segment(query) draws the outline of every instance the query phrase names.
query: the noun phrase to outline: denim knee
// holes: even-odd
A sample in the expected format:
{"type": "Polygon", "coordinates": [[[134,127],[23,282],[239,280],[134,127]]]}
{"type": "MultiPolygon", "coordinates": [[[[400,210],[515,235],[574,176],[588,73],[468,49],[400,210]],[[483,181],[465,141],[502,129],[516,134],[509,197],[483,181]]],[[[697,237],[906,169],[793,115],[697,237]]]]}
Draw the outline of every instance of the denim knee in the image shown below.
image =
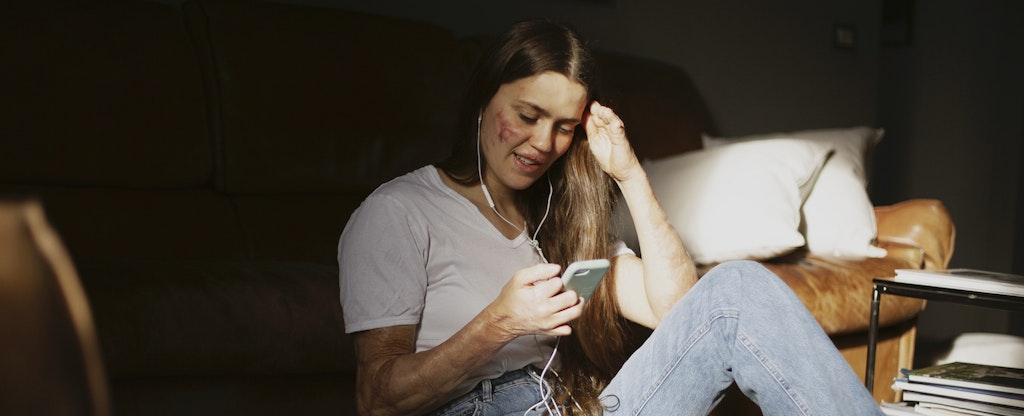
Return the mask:
{"type": "Polygon", "coordinates": [[[707,283],[720,288],[734,291],[734,295],[742,297],[741,301],[749,301],[753,298],[757,299],[774,298],[781,293],[792,293],[788,285],[773,272],[757,261],[747,260],[736,260],[719,264],[703,276],[701,280],[711,280],[707,283]]]}

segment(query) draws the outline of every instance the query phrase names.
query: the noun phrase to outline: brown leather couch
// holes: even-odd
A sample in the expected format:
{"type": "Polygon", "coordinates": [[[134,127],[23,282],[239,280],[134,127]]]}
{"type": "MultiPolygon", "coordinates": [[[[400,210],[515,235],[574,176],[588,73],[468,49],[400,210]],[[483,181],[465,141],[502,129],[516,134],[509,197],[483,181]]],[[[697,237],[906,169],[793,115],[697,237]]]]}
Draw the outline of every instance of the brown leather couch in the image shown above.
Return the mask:
{"type": "MultiPolygon", "coordinates": [[[[382,181],[443,157],[453,140],[456,111],[473,60],[482,44],[424,23],[316,7],[219,0],[172,2],[119,0],[85,1],[42,0],[18,3],[0,16],[0,50],[6,58],[0,74],[7,82],[0,119],[0,196],[38,196],[75,260],[94,313],[117,414],[353,414],[354,364],[350,338],[344,334],[337,282],[336,242],[351,210],[382,181]]],[[[879,242],[891,251],[888,258],[850,262],[799,254],[767,263],[795,289],[858,372],[863,374],[871,278],[892,275],[895,267],[945,267],[952,251],[953,229],[948,213],[937,200],[916,200],[878,209],[879,242]]],[[[640,157],[661,157],[700,147],[700,132],[715,133],[708,110],[683,69],[637,57],[601,52],[609,104],[621,112],[640,157]]],[[[891,397],[885,378],[911,362],[915,317],[924,306],[921,301],[886,296],[883,307],[876,396],[891,397]]]]}

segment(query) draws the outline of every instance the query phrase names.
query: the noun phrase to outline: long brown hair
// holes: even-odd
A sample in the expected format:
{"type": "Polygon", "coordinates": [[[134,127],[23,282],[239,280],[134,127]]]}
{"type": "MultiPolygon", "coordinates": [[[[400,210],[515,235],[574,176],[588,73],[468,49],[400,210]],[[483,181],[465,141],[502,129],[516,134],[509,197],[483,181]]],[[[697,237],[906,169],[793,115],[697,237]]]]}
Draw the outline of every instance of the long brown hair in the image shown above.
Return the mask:
{"type": "MultiPolygon", "coordinates": [[[[598,98],[597,66],[589,49],[577,32],[567,26],[547,21],[534,20],[515,24],[500,37],[483,56],[471,79],[461,118],[462,135],[457,139],[452,155],[438,165],[454,179],[465,185],[474,185],[480,181],[476,165],[479,155],[476,145],[478,116],[502,85],[546,71],[557,72],[586,87],[588,103],[598,98]]],[[[537,237],[549,261],[565,266],[573,261],[609,257],[613,239],[611,223],[618,191],[610,177],[603,172],[589,149],[583,128],[579,127],[568,150],[546,173],[553,187],[550,215],[537,237]]],[[[582,316],[573,323],[573,334],[559,342],[563,367],[560,375],[565,387],[559,398],[567,413],[600,414],[601,410],[598,396],[635,348],[628,324],[621,316],[614,298],[614,282],[610,273],[587,302],[582,316]]],[[[548,180],[540,179],[518,196],[530,230],[534,230],[547,209],[548,180]]]]}

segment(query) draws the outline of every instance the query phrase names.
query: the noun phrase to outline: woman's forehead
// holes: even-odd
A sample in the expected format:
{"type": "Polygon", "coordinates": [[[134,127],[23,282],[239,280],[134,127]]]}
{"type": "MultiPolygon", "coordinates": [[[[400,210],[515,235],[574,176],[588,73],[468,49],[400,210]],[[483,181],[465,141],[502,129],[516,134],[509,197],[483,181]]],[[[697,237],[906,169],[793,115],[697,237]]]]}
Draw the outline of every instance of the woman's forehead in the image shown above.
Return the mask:
{"type": "Polygon", "coordinates": [[[586,104],[587,92],[586,88],[580,83],[571,79],[560,73],[548,71],[514,81],[501,86],[494,98],[518,104],[558,119],[571,119],[579,121],[586,104]]]}

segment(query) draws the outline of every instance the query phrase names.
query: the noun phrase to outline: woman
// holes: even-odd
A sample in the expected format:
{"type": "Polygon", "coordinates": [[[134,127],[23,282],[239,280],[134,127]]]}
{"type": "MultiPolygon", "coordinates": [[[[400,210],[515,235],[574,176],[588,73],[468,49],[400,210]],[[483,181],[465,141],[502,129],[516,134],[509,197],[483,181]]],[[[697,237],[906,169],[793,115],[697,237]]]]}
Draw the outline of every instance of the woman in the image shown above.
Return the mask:
{"type": "Polygon", "coordinates": [[[612,110],[598,103],[593,59],[579,36],[566,26],[534,20],[512,26],[485,55],[471,82],[463,116],[465,130],[450,158],[437,166],[426,166],[378,188],[351,217],[339,244],[340,283],[347,332],[354,333],[358,362],[357,399],[361,414],[626,414],[707,414],[733,381],[768,414],[881,414],[875,403],[801,303],[776,276],[753,262],[734,262],[717,267],[698,281],[694,266],[652,192],[644,172],[626,139],[625,126],[612,110]],[[590,300],[564,290],[558,272],[571,261],[610,257],[612,268],[590,300]],[[610,234],[616,187],[630,209],[644,256],[642,260],[610,234]],[[630,343],[626,320],[656,329],[638,350],[630,343]]]}

